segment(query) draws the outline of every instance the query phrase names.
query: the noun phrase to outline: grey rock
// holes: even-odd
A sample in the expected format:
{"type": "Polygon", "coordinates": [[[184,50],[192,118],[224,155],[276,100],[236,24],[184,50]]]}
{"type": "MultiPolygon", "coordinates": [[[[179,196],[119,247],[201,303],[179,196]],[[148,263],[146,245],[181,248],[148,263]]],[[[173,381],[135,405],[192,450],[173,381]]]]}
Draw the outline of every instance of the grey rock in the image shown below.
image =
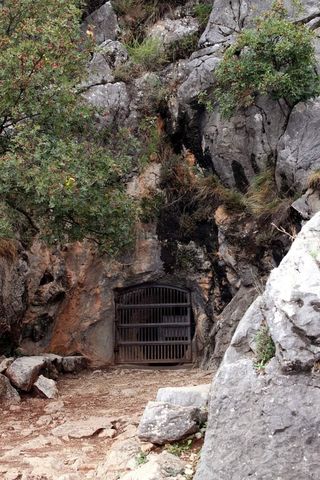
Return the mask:
{"type": "MultiPolygon", "coordinates": [[[[200,45],[206,46],[211,45],[231,42],[237,33],[239,33],[243,28],[247,28],[253,26],[257,17],[269,10],[273,3],[273,0],[266,0],[263,2],[256,0],[248,0],[244,2],[240,0],[231,0],[229,3],[224,0],[216,0],[206,29],[200,40],[200,45]]],[[[302,2],[303,8],[299,13],[290,0],[285,0],[284,4],[288,11],[291,18],[307,20],[317,16],[320,12],[319,4],[317,0],[306,0],[302,2]]]]}
{"type": "Polygon", "coordinates": [[[185,38],[190,36],[198,32],[199,28],[199,22],[195,18],[191,17],[186,17],[179,19],[172,19],[168,18],[159,21],[150,28],[148,32],[148,37],[158,39],[164,47],[168,45],[173,44],[180,41],[185,38]]]}
{"type": "Polygon", "coordinates": [[[8,367],[13,363],[14,359],[14,357],[7,357],[9,358],[3,357],[4,358],[0,360],[0,374],[5,372],[8,367]]]}
{"type": "Polygon", "coordinates": [[[100,45],[98,50],[95,53],[88,67],[89,74],[85,86],[110,83],[114,81],[113,70],[125,63],[128,59],[128,54],[124,46],[119,41],[107,40],[100,45]]]}
{"type": "Polygon", "coordinates": [[[94,478],[100,479],[105,478],[109,480],[118,480],[121,474],[125,474],[128,470],[132,470],[137,467],[136,460],[137,455],[141,452],[141,444],[136,437],[116,440],[108,451],[105,460],[98,465],[95,474],[94,478]]]}
{"type": "Polygon", "coordinates": [[[11,384],[8,378],[0,373],[0,402],[6,403],[17,403],[21,401],[19,394],[11,384]]]}
{"type": "Polygon", "coordinates": [[[222,182],[230,187],[236,187],[241,191],[245,191],[249,184],[251,179],[266,168],[276,151],[279,139],[285,127],[288,113],[288,108],[284,103],[280,104],[269,99],[262,97],[256,100],[256,105],[237,114],[229,120],[222,119],[218,109],[207,115],[203,130],[203,141],[202,145],[203,151],[210,155],[214,168],[222,182]]]}
{"type": "Polygon", "coordinates": [[[129,106],[130,102],[126,87],[126,85],[122,82],[115,83],[109,83],[105,85],[100,85],[91,87],[83,94],[85,99],[93,106],[97,108],[99,112],[98,118],[103,126],[106,126],[116,122],[117,125],[123,125],[123,123],[127,117],[129,112],[129,106]]]}
{"type": "Polygon", "coordinates": [[[138,436],[141,440],[150,442],[161,445],[170,442],[178,441],[199,430],[199,416],[200,412],[198,408],[190,407],[183,407],[162,402],[154,402],[148,402],[138,428],[138,436]]]}
{"type": "Polygon", "coordinates": [[[234,480],[257,478],[261,480],[299,480],[303,479],[312,480],[318,478],[320,469],[319,451],[320,403],[319,349],[320,261],[320,213],[317,213],[304,227],[280,266],[272,272],[262,296],[258,297],[245,314],[239,325],[213,382],[208,425],[204,445],[195,480],[230,480],[230,471],[234,480]],[[254,353],[256,349],[256,335],[261,326],[267,324],[276,346],[276,355],[265,368],[264,374],[259,374],[254,368],[254,353]]]}
{"type": "Polygon", "coordinates": [[[287,128],[279,143],[278,150],[278,159],[276,167],[276,177],[279,188],[286,190],[292,186],[301,191],[306,188],[308,178],[313,171],[320,169],[320,153],[319,130],[320,106],[320,97],[315,100],[304,103],[299,103],[292,111],[287,128]]]}
{"type": "Polygon", "coordinates": [[[157,402],[163,402],[181,406],[185,407],[185,406],[202,408],[206,408],[208,403],[209,398],[210,384],[206,384],[202,385],[181,387],[171,387],[159,388],[156,399],[157,402]]]}
{"type": "Polygon", "coordinates": [[[317,213],[304,227],[293,244],[288,254],[281,263],[279,267],[271,272],[263,297],[264,304],[263,313],[269,326],[272,336],[277,348],[277,358],[284,369],[296,369],[294,368],[309,369],[320,357],[320,272],[319,263],[320,241],[320,213],[317,213]]]}
{"type": "Polygon", "coordinates": [[[97,44],[100,44],[107,40],[115,40],[119,29],[117,18],[113,9],[110,1],[108,1],[86,18],[85,22],[82,26],[83,31],[85,32],[89,29],[93,31],[94,38],[97,44]]]}
{"type": "Polygon", "coordinates": [[[49,399],[53,399],[58,397],[58,390],[55,381],[47,378],[42,375],[40,375],[37,380],[33,385],[37,392],[41,395],[49,399]]]}
{"type": "Polygon", "coordinates": [[[9,367],[6,371],[6,375],[9,379],[13,385],[20,389],[25,391],[29,391],[36,380],[39,374],[41,369],[44,368],[47,362],[46,358],[42,356],[32,356],[26,357],[17,358],[9,367]]]}
{"type": "Polygon", "coordinates": [[[68,373],[76,373],[86,368],[88,363],[86,358],[82,356],[68,356],[62,358],[61,363],[62,368],[63,372],[68,373]]]}
{"type": "Polygon", "coordinates": [[[308,189],[305,194],[298,199],[290,205],[299,213],[304,220],[308,220],[312,218],[312,216],[320,210],[320,198],[319,191],[313,191],[312,189],[308,189]]]}
{"type": "Polygon", "coordinates": [[[185,466],[185,462],[180,459],[176,456],[164,451],[159,454],[150,454],[147,458],[147,463],[128,473],[122,477],[121,476],[122,480],[162,480],[175,478],[179,475],[183,474],[185,466]]]}
{"type": "Polygon", "coordinates": [[[230,344],[235,331],[240,321],[247,310],[257,296],[257,292],[255,288],[251,288],[241,287],[230,302],[219,316],[210,333],[207,349],[207,351],[204,357],[204,362],[206,366],[210,365],[214,367],[219,366],[227,349],[230,344]]]}

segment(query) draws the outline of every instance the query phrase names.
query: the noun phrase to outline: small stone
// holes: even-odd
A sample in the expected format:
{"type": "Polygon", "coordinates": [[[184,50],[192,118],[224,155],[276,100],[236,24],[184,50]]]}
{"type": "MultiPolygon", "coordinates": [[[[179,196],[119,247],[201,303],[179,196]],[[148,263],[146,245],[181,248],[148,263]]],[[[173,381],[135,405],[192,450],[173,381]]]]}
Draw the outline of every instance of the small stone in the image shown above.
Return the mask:
{"type": "Polygon", "coordinates": [[[34,386],[38,393],[43,396],[47,398],[52,399],[56,398],[58,395],[58,390],[55,381],[47,378],[42,375],[40,375],[36,382],[35,381],[34,386]]]}

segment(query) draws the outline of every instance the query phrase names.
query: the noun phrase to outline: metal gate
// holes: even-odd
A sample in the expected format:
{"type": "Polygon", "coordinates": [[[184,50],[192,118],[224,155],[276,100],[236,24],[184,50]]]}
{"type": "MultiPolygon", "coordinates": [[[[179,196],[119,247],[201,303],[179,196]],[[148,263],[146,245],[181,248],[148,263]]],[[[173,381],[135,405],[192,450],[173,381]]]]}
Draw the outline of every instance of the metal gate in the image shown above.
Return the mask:
{"type": "Polygon", "coordinates": [[[190,292],[185,289],[162,285],[146,285],[123,290],[116,298],[116,338],[115,359],[116,363],[137,363],[142,364],[157,363],[186,363],[192,361],[192,328],[191,297],[190,292]]]}

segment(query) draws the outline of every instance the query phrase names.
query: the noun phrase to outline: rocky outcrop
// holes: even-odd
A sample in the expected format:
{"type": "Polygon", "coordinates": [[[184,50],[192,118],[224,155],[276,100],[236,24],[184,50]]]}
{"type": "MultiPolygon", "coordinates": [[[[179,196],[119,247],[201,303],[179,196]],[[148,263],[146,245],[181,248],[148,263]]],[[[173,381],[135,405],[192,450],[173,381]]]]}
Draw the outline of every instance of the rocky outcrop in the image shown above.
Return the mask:
{"type": "Polygon", "coordinates": [[[99,45],[107,40],[115,40],[119,28],[118,25],[117,18],[113,9],[110,1],[106,1],[103,5],[88,16],[87,17],[83,25],[83,31],[87,33],[88,31],[91,32],[96,43],[99,45]]]}
{"type": "Polygon", "coordinates": [[[316,479],[320,470],[319,456],[320,388],[319,366],[320,354],[319,340],[320,264],[319,260],[320,242],[320,212],[301,230],[290,251],[278,268],[271,273],[264,292],[251,306],[240,323],[213,382],[211,403],[209,409],[209,422],[200,464],[195,479],[200,480],[229,480],[231,471],[233,480],[255,477],[264,480],[278,478],[285,480],[316,479]],[[262,327],[267,327],[275,345],[275,355],[261,373],[255,367],[258,337],[262,327]]]}
{"type": "Polygon", "coordinates": [[[298,104],[292,111],[285,133],[282,137],[278,147],[278,157],[276,171],[277,182],[280,189],[284,191],[291,187],[301,191],[306,189],[308,180],[312,172],[320,169],[319,121],[320,117],[320,97],[316,100],[298,104]]]}

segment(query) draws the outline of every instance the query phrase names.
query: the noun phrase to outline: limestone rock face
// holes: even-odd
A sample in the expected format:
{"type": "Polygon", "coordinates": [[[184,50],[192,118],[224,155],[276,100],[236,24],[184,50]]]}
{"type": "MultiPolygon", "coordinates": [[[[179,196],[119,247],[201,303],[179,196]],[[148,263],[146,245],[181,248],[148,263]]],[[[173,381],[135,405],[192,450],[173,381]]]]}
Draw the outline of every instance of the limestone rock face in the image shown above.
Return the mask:
{"type": "Polygon", "coordinates": [[[0,405],[3,401],[3,403],[16,403],[20,402],[20,397],[18,393],[15,389],[10,383],[9,379],[5,376],[2,374],[0,374],[0,405]]]}
{"type": "Polygon", "coordinates": [[[293,110],[285,133],[281,139],[278,149],[278,158],[276,172],[278,186],[284,190],[294,185],[302,190],[306,188],[308,178],[312,173],[320,168],[320,146],[319,139],[320,97],[315,100],[304,103],[299,103],[293,110]]]}
{"type": "Polygon", "coordinates": [[[161,445],[183,439],[187,436],[199,430],[199,409],[194,407],[183,407],[163,402],[154,402],[150,401],[147,405],[139,425],[138,432],[138,436],[141,440],[150,442],[161,445]]]}
{"type": "Polygon", "coordinates": [[[233,480],[241,480],[252,477],[267,480],[277,478],[285,480],[317,479],[320,469],[319,451],[320,445],[319,432],[320,418],[320,383],[319,368],[320,350],[319,343],[320,333],[319,329],[320,321],[319,307],[320,297],[320,212],[305,226],[295,241],[290,251],[278,268],[272,272],[263,295],[252,304],[240,323],[213,382],[208,427],[201,459],[195,480],[229,480],[231,471],[233,480]],[[276,354],[266,367],[264,374],[258,373],[254,366],[254,353],[256,349],[256,336],[262,325],[268,326],[276,348],[276,354]]]}
{"type": "Polygon", "coordinates": [[[197,32],[199,28],[199,23],[195,18],[189,17],[179,19],[173,19],[167,18],[167,19],[158,21],[155,25],[152,26],[148,33],[149,37],[158,39],[166,46],[179,41],[197,32]]]}
{"type": "Polygon", "coordinates": [[[118,27],[117,18],[115,14],[110,1],[107,1],[97,10],[87,17],[84,23],[83,27],[84,33],[88,28],[93,32],[94,38],[97,44],[101,45],[100,44],[107,40],[115,40],[118,31],[118,27]]]}

